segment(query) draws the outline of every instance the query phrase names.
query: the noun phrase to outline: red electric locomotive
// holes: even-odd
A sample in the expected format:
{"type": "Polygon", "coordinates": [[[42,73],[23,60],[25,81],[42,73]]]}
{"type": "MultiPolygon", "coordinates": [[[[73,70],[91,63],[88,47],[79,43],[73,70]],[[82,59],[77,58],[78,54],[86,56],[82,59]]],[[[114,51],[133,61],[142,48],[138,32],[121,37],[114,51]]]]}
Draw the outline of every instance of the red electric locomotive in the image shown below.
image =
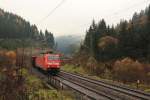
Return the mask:
{"type": "Polygon", "coordinates": [[[51,74],[55,73],[53,74],[55,74],[59,72],[61,64],[60,54],[46,53],[42,54],[41,55],[32,57],[32,60],[33,66],[38,68],[42,70],[51,74]]]}

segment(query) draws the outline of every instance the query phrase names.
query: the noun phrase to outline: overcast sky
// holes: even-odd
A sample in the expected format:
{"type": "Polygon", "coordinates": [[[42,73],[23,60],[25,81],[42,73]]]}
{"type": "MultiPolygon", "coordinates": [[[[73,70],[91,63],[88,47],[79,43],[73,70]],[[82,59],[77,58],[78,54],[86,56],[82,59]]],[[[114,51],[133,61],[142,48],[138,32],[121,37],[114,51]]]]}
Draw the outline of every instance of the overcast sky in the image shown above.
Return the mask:
{"type": "Polygon", "coordinates": [[[150,4],[150,0],[65,0],[65,1],[59,8],[55,10],[52,15],[50,15],[47,19],[43,20],[42,19],[49,14],[49,12],[57,6],[62,0],[0,0],[0,8],[5,9],[3,10],[8,11],[16,14],[21,16],[32,24],[37,24],[38,28],[43,30],[47,29],[52,32],[53,32],[55,36],[67,35],[76,34],[85,34],[86,29],[88,29],[89,25],[90,25],[92,20],[95,18],[96,22],[103,18],[104,18],[109,25],[118,23],[121,19],[130,19],[135,11],[139,12],[150,4]]]}

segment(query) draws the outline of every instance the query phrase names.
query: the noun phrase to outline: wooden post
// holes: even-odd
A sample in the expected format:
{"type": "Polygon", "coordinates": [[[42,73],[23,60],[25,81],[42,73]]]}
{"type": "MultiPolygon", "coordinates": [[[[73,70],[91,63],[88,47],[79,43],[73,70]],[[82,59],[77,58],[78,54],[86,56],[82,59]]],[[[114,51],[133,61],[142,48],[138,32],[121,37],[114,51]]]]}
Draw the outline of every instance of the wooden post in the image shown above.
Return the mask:
{"type": "Polygon", "coordinates": [[[139,89],[140,80],[137,80],[137,89],[139,89]]]}

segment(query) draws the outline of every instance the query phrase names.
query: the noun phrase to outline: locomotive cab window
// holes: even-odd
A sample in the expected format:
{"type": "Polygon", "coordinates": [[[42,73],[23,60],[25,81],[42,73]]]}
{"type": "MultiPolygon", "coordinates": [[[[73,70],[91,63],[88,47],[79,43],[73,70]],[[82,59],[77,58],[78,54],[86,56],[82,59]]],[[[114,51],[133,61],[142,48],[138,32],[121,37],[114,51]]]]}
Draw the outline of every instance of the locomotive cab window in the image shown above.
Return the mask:
{"type": "Polygon", "coordinates": [[[60,60],[60,57],[58,56],[48,56],[48,60],[60,60]]]}

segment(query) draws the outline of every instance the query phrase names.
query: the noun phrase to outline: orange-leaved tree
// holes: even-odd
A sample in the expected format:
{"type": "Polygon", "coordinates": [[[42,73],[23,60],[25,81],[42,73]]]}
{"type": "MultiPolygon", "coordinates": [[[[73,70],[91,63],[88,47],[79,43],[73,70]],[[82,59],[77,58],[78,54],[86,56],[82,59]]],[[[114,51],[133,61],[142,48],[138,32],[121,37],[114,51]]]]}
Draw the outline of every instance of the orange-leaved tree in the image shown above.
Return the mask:
{"type": "Polygon", "coordinates": [[[143,78],[145,75],[145,71],[143,66],[144,65],[139,62],[140,61],[135,61],[129,58],[124,58],[124,59],[120,61],[116,61],[113,67],[114,78],[123,82],[136,82],[138,80],[142,80],[143,82],[143,78]]]}

